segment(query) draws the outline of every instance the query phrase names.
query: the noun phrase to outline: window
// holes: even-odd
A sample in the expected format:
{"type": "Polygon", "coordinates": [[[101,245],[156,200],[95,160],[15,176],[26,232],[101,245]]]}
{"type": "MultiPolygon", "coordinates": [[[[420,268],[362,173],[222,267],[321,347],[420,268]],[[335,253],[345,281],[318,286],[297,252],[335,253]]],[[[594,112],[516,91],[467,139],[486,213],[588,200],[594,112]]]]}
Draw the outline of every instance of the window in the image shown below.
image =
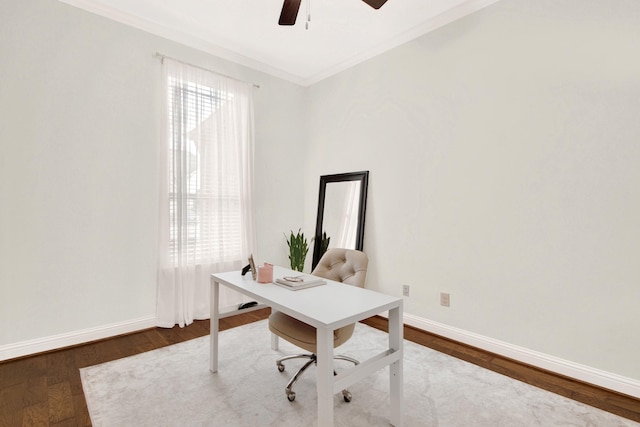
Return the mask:
{"type": "Polygon", "coordinates": [[[236,138],[222,138],[215,130],[219,120],[224,118],[223,110],[233,101],[233,95],[203,85],[169,78],[169,87],[169,153],[169,259],[177,260],[181,257],[194,264],[202,264],[213,260],[225,262],[240,259],[242,251],[241,200],[242,196],[240,184],[241,165],[235,155],[236,138]]]}
{"type": "MultiPolygon", "coordinates": [[[[252,208],[253,134],[252,86],[205,70],[165,58],[163,62],[164,102],[164,142],[161,148],[159,269],[157,311],[159,325],[169,327],[191,323],[195,318],[209,318],[209,274],[243,267],[255,247],[254,217],[252,208]]],[[[228,295],[228,303],[234,302],[234,295],[228,295]]],[[[221,294],[221,301],[225,302],[225,296],[221,294]]]]}

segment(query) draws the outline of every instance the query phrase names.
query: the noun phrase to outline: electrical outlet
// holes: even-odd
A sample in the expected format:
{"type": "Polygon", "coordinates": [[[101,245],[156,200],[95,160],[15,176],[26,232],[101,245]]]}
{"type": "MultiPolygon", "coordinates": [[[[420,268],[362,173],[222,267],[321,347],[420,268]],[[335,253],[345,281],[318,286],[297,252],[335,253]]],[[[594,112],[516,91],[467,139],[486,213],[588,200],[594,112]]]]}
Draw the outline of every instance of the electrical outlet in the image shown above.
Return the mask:
{"type": "Polygon", "coordinates": [[[440,305],[442,306],[449,307],[450,305],[450,294],[448,293],[440,293],[440,305]]]}
{"type": "Polygon", "coordinates": [[[410,286],[408,285],[403,285],[402,291],[403,295],[404,296],[409,297],[410,295],[410,286]]]}

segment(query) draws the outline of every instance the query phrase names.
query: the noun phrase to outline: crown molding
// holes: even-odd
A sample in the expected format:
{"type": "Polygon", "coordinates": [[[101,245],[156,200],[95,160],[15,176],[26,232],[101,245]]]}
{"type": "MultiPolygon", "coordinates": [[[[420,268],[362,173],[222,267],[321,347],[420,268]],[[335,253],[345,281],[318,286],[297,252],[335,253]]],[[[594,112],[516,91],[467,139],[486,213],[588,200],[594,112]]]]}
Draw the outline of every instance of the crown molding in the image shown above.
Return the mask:
{"type": "Polygon", "coordinates": [[[91,0],[58,0],[58,1],[131,27],[184,45],[204,52],[217,57],[270,75],[300,85],[304,85],[304,79],[293,74],[230,50],[177,29],[168,27],[159,23],[126,13],[114,8],[106,7],[91,0]]]}
{"type": "Polygon", "coordinates": [[[305,86],[310,86],[332,76],[355,66],[372,58],[433,31],[455,21],[463,18],[497,2],[501,0],[467,0],[456,7],[448,10],[417,26],[389,40],[373,49],[368,50],[351,58],[347,61],[336,64],[320,73],[305,79],[302,84],[305,86]]]}
{"type": "Polygon", "coordinates": [[[468,0],[422,24],[415,27],[381,44],[374,49],[367,50],[345,61],[332,65],[323,71],[311,76],[303,76],[294,74],[249,57],[194,36],[184,31],[166,26],[159,23],[126,13],[114,8],[108,7],[91,0],[58,0],[61,2],[101,16],[134,28],[177,42],[220,58],[293,83],[302,86],[310,86],[332,76],[412,40],[480,10],[501,0],[468,0]]]}

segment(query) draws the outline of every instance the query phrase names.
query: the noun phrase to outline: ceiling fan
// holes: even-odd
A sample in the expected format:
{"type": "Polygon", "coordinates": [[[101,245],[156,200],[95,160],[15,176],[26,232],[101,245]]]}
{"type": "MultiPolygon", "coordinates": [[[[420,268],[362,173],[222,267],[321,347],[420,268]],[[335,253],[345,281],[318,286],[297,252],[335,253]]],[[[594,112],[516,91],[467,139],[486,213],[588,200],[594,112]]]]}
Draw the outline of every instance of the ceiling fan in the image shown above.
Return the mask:
{"type": "MultiPolygon", "coordinates": [[[[294,25],[299,11],[302,0],[284,0],[283,6],[279,20],[279,25],[294,25]]],[[[379,9],[381,7],[385,4],[387,0],[362,0],[367,4],[375,9],[379,9]]]]}

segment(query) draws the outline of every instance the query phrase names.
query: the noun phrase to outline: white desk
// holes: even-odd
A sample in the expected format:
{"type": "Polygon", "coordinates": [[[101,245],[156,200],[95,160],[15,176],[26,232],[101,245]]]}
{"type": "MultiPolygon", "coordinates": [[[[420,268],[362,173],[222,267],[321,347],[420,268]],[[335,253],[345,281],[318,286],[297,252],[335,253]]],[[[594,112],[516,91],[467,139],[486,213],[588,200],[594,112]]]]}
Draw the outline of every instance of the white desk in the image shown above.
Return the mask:
{"type": "MultiPolygon", "coordinates": [[[[333,426],[334,413],[333,408],[333,395],[357,381],[389,365],[390,369],[390,398],[391,406],[390,423],[397,427],[402,427],[403,375],[403,328],[402,319],[403,299],[368,290],[330,281],[325,285],[297,291],[288,290],[273,284],[260,284],[253,280],[250,273],[243,277],[240,271],[213,274],[211,278],[211,331],[210,370],[214,373],[218,371],[218,345],[219,319],[248,311],[233,309],[221,313],[219,305],[219,283],[242,293],[261,303],[256,309],[268,306],[289,315],[313,326],[317,329],[317,384],[318,406],[318,427],[333,426]],[[333,360],[333,330],[383,312],[389,310],[389,342],[387,350],[334,377],[333,360]]],[[[274,278],[300,274],[284,268],[274,267],[274,278]]],[[[274,383],[274,393],[278,386],[274,383]]]]}

